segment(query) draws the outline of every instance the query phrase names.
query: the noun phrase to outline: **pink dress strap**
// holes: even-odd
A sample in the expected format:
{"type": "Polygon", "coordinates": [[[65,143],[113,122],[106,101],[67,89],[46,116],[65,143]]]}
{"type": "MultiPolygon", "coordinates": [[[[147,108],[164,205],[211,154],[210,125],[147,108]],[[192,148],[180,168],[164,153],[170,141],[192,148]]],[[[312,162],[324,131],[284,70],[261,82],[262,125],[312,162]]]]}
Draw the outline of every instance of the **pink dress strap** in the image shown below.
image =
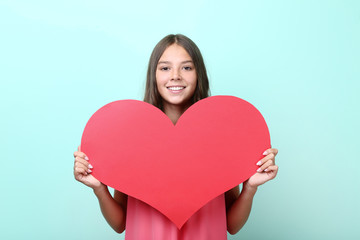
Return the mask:
{"type": "Polygon", "coordinates": [[[221,195],[212,200],[204,206],[191,217],[180,230],[166,217],[158,211],[147,204],[139,200],[129,196],[128,198],[125,237],[126,240],[205,240],[227,240],[226,213],[224,193],[221,195]]]}

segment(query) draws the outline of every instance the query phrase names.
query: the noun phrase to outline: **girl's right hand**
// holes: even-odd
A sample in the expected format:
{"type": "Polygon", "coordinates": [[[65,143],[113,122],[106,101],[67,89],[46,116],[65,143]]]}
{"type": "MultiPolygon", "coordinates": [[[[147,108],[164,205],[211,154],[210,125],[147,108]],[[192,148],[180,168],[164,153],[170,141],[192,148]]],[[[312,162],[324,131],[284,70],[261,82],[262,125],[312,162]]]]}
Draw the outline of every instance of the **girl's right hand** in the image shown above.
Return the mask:
{"type": "Polygon", "coordinates": [[[76,180],[84,184],[89,187],[93,188],[95,190],[104,186],[101,182],[91,175],[91,170],[93,167],[88,162],[89,159],[87,158],[86,154],[80,151],[80,147],[78,147],[78,151],[75,151],[74,154],[75,161],[74,162],[74,176],[76,180]]]}

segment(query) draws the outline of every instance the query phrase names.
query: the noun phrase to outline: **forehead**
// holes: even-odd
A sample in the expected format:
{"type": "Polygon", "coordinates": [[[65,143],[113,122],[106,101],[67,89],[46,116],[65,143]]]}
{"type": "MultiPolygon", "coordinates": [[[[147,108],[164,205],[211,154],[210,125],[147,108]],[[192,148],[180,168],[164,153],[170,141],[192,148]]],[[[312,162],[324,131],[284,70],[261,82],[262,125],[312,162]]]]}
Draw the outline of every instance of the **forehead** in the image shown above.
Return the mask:
{"type": "Polygon", "coordinates": [[[181,46],[177,44],[173,44],[168,47],[165,50],[159,60],[159,62],[162,61],[175,62],[179,61],[179,62],[192,60],[190,56],[186,50],[181,46]]]}

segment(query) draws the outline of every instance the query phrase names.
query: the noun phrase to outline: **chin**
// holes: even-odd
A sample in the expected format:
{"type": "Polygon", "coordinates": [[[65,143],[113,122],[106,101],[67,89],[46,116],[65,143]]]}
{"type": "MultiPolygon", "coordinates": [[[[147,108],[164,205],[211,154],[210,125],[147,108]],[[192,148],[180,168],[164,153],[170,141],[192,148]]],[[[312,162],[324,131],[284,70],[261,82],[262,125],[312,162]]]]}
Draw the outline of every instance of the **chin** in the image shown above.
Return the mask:
{"type": "Polygon", "coordinates": [[[191,104],[190,99],[169,99],[165,102],[167,102],[167,104],[177,106],[184,106],[189,105],[191,104]]]}

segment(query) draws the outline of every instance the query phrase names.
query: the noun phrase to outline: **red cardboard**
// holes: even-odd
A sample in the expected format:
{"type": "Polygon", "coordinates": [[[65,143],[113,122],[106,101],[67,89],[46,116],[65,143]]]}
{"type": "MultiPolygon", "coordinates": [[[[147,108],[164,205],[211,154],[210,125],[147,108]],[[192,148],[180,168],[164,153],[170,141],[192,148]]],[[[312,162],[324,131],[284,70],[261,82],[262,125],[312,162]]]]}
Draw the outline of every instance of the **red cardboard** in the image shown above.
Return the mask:
{"type": "Polygon", "coordinates": [[[187,220],[197,211],[212,199],[238,185],[256,173],[258,167],[256,163],[263,157],[262,153],[270,147],[270,137],[267,125],[260,112],[252,105],[246,101],[232,96],[214,96],[201,100],[194,104],[181,116],[176,125],[159,109],[145,102],[134,100],[121,100],[107,104],[94,113],[86,125],[81,142],[81,149],[88,156],[93,167],[93,175],[103,183],[126,194],[136,198],[150,205],[165,215],[180,229],[187,220]]]}

